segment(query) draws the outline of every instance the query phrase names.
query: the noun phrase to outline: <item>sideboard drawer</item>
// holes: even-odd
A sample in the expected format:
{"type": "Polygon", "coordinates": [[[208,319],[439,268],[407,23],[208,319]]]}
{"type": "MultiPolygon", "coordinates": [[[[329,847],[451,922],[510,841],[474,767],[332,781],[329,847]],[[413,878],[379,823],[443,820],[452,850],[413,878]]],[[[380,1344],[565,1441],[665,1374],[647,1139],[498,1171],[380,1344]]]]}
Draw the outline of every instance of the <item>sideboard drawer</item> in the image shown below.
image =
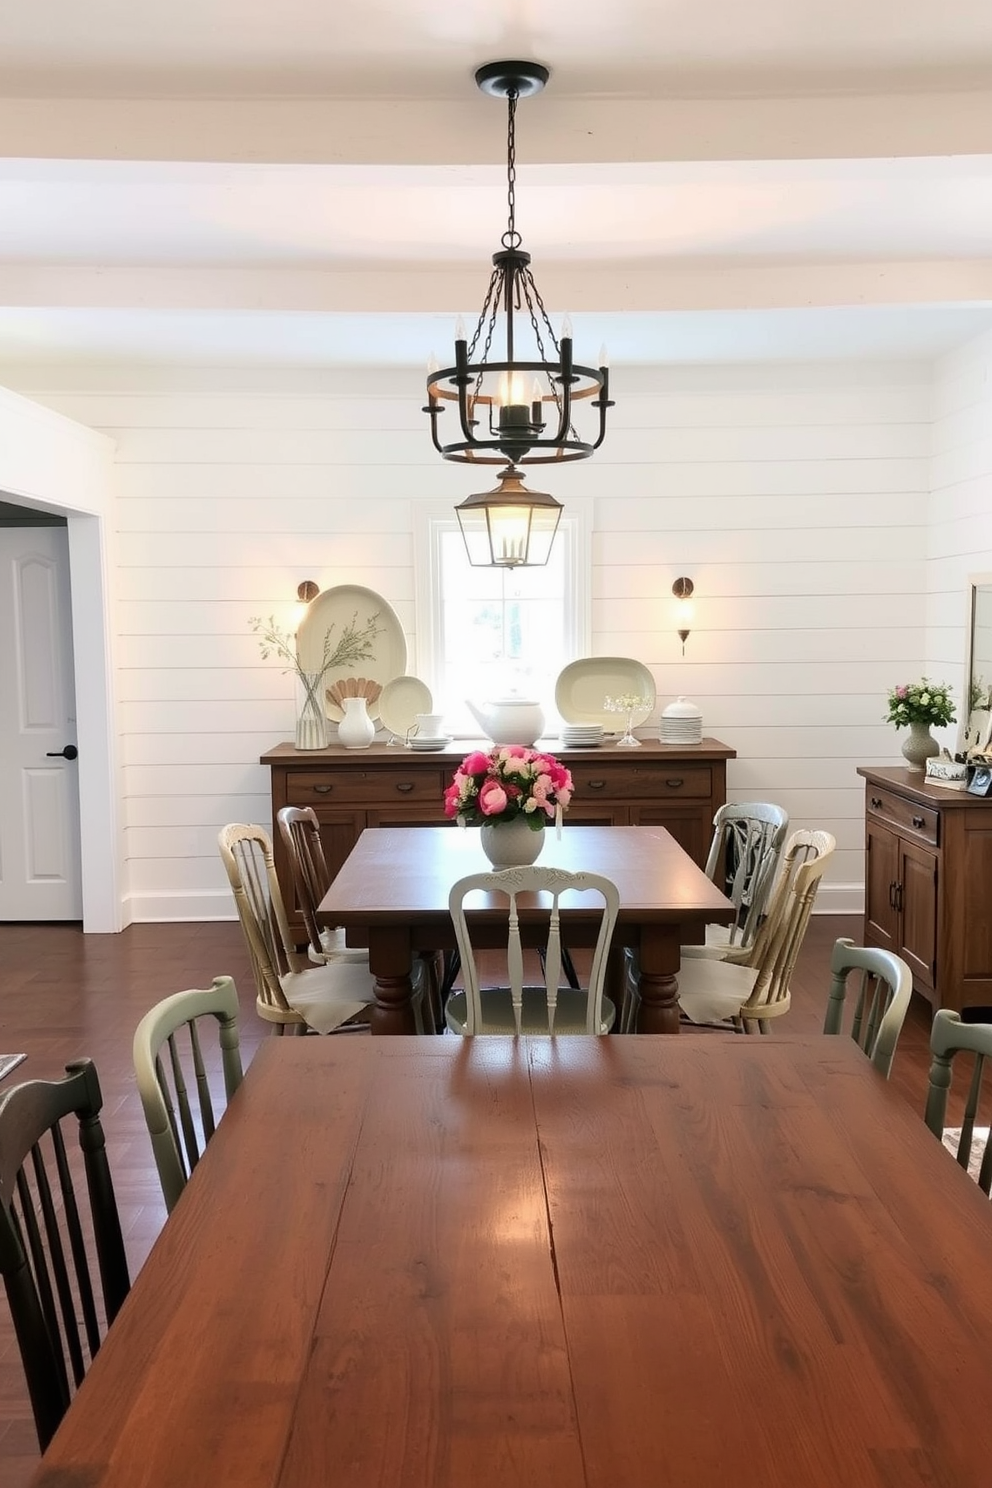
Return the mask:
{"type": "Polygon", "coordinates": [[[616,768],[611,761],[609,769],[585,763],[571,766],[577,805],[579,800],[611,799],[636,801],[666,799],[710,799],[713,790],[712,772],[709,766],[676,763],[660,767],[656,762],[649,771],[632,764],[616,768]]]}
{"type": "Polygon", "coordinates": [[[315,806],[323,802],[369,805],[397,802],[432,802],[440,804],[446,782],[440,770],[402,769],[375,771],[365,771],[342,768],[324,768],[311,771],[292,771],[287,774],[287,803],[296,806],[315,806]]]}
{"type": "Polygon", "coordinates": [[[904,831],[912,833],[922,841],[937,845],[939,840],[940,812],[870,783],[866,791],[867,815],[878,817],[904,831]]]}

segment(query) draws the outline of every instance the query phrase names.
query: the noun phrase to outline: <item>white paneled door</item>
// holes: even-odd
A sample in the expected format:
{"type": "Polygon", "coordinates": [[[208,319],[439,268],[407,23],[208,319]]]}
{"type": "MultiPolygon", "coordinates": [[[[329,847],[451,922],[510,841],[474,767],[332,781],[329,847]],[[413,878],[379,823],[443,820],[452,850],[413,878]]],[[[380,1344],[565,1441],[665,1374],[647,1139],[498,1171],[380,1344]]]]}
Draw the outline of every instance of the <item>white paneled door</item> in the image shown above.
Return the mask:
{"type": "Polygon", "coordinates": [[[0,848],[0,920],[73,920],[82,918],[79,805],[67,530],[61,527],[0,528],[0,848]]]}

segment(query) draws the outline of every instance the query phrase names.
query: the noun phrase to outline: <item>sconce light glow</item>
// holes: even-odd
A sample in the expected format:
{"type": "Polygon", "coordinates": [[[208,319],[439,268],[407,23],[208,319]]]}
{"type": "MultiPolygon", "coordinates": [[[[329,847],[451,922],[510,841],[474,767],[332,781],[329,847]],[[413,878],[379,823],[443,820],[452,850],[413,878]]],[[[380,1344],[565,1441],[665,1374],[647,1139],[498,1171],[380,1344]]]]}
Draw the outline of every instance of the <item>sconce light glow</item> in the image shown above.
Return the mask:
{"type": "Polygon", "coordinates": [[[677,625],[677,633],[682,643],[682,654],[685,655],[685,643],[690,633],[693,616],[693,607],[690,602],[694,589],[693,581],[689,577],[681,576],[674,581],[671,592],[678,602],[676,607],[677,625]]]}

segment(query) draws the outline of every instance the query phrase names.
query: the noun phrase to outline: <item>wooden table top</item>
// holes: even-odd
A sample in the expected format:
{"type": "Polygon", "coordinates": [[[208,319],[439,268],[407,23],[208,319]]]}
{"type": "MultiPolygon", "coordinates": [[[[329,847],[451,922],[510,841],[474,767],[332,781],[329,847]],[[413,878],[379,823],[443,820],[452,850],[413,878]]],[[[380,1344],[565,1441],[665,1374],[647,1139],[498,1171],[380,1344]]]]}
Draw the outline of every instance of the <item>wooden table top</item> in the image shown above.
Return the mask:
{"type": "MultiPolygon", "coordinates": [[[[434,827],[368,828],[363,832],[320,905],[321,916],[333,924],[368,923],[405,919],[414,924],[433,915],[447,917],[449,890],[459,877],[491,868],[481,849],[479,831],[450,825],[434,827]]],[[[546,841],[537,865],[603,873],[617,884],[620,895],[620,919],[680,924],[692,919],[728,924],[735,914],[731,903],[663,827],[565,826],[559,840],[554,829],[546,829],[546,841]]]]}
{"type": "Polygon", "coordinates": [[[987,1488],[991,1463],[992,1205],[847,1038],[701,1036],[679,1039],[280,1039],[263,1044],[34,1478],[38,1488],[511,1488],[987,1488]]]}

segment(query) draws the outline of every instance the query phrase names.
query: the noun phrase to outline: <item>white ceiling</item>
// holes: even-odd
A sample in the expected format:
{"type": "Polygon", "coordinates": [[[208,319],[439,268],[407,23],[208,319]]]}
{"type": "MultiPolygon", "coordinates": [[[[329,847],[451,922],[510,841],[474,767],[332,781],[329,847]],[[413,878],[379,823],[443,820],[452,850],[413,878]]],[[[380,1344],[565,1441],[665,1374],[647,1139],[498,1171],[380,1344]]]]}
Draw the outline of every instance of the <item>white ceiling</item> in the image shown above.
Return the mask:
{"type": "Polygon", "coordinates": [[[360,6],[337,0],[176,0],[168,7],[135,6],[132,0],[52,0],[0,13],[0,18],[0,362],[93,358],[324,365],[355,360],[421,363],[432,348],[444,352],[453,315],[477,313],[505,219],[504,106],[477,93],[471,75],[478,63],[509,54],[540,58],[553,68],[547,91],[520,104],[517,219],[548,309],[573,313],[577,346],[607,340],[614,363],[828,356],[934,357],[992,325],[992,7],[984,0],[752,0],[612,0],[368,0],[360,6]]]}

